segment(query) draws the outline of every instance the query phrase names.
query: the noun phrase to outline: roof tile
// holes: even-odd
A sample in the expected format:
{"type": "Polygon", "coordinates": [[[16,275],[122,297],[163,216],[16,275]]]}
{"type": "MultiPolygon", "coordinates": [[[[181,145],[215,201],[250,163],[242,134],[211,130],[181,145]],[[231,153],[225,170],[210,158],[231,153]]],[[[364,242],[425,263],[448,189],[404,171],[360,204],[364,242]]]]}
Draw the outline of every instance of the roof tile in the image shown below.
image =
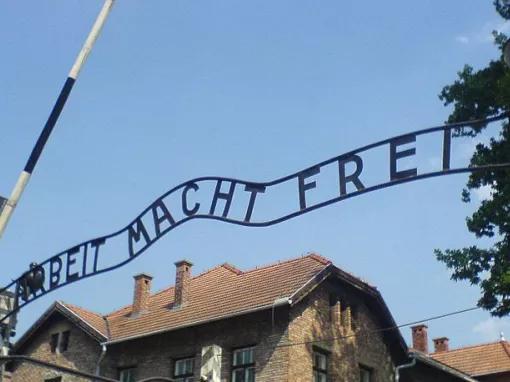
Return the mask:
{"type": "MultiPolygon", "coordinates": [[[[275,300],[284,297],[289,297],[307,282],[332,263],[323,257],[315,254],[310,254],[303,257],[277,263],[243,272],[229,264],[223,264],[192,278],[190,284],[190,290],[187,304],[176,309],[172,309],[174,298],[174,286],[170,287],[154,294],[150,297],[148,311],[137,317],[130,317],[132,306],[130,305],[110,313],[104,317],[108,325],[110,341],[119,341],[130,337],[147,335],[155,332],[171,330],[238,314],[273,304],[275,300]]],[[[81,311],[81,316],[87,320],[91,319],[98,325],[97,318],[81,311]]]]}
{"type": "Polygon", "coordinates": [[[73,313],[80,318],[90,326],[106,338],[108,338],[108,333],[106,321],[104,317],[99,314],[90,311],[78,306],[62,302],[58,302],[73,313]]]}
{"type": "Polygon", "coordinates": [[[432,353],[431,357],[454,368],[473,376],[478,376],[508,371],[510,371],[510,344],[506,341],[500,341],[492,343],[478,345],[456,349],[445,352],[432,353]]]}

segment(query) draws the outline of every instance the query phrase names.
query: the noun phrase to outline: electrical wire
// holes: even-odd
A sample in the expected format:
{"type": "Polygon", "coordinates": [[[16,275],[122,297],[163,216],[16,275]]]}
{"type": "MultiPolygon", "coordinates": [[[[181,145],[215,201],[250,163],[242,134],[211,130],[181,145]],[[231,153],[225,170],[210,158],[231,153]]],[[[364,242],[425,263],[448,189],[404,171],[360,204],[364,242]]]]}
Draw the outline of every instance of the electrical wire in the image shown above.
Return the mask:
{"type": "Polygon", "coordinates": [[[476,306],[474,307],[468,308],[447,313],[426,318],[419,320],[377,329],[366,331],[359,331],[355,333],[340,336],[330,337],[322,339],[305,341],[299,342],[292,342],[280,344],[274,347],[286,347],[302,345],[307,345],[317,343],[330,342],[342,340],[363,335],[367,335],[369,334],[395,330],[417,324],[436,320],[472,311],[477,310],[482,308],[476,306]]]}

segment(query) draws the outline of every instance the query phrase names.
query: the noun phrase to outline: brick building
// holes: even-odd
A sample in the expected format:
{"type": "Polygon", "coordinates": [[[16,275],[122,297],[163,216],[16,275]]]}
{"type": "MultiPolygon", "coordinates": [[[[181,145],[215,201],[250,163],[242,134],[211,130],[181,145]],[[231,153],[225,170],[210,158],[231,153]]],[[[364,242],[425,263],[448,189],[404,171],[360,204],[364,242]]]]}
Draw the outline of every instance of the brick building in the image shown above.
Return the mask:
{"type": "MultiPolygon", "coordinates": [[[[144,273],[134,277],[133,303],[104,316],[67,303],[55,302],[15,344],[14,352],[68,367],[128,382],[159,376],[182,382],[199,381],[201,377],[213,382],[336,381],[385,382],[394,380],[396,366],[408,362],[406,345],[398,329],[380,330],[395,327],[395,322],[377,289],[336,267],[328,260],[315,254],[243,272],[227,263],[193,277],[191,273],[192,264],[187,261],[177,262],[175,285],[151,295],[151,277],[144,273]]],[[[23,363],[12,365],[12,382],[40,381],[51,382],[72,382],[85,380],[23,363]]],[[[436,381],[473,381],[463,375],[438,367],[438,362],[422,363],[418,367],[403,373],[401,381],[424,381],[428,375],[436,381]]]]}
{"type": "Polygon", "coordinates": [[[419,352],[423,358],[424,356],[460,371],[478,381],[485,382],[510,382],[510,344],[503,338],[496,342],[481,344],[453,349],[449,349],[449,338],[443,337],[433,339],[434,351],[430,353],[428,347],[428,329],[426,325],[418,325],[412,328],[413,342],[413,348],[419,352]]]}

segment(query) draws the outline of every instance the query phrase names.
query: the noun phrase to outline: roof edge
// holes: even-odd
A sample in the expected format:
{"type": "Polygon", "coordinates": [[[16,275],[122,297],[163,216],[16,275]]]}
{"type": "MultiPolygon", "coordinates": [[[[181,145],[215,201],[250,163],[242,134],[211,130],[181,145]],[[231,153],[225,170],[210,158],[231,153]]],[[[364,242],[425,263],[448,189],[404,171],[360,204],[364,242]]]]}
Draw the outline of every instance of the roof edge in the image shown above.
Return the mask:
{"type": "MultiPolygon", "coordinates": [[[[448,351],[440,352],[433,352],[429,354],[432,356],[451,353],[479,347],[501,344],[505,350],[506,352],[505,344],[510,345],[507,340],[501,341],[503,340],[496,340],[498,341],[486,342],[478,344],[469,345],[461,347],[450,349],[448,351]]],[[[510,353],[509,356],[510,358],[510,353]]]]}
{"type": "Polygon", "coordinates": [[[73,312],[60,301],[56,301],[50,305],[46,311],[31,325],[14,345],[13,350],[16,351],[25,344],[27,340],[39,330],[39,329],[53,313],[58,312],[62,314],[66,318],[79,327],[91,337],[100,342],[108,339],[104,335],[91,325],[73,312]],[[89,330],[85,329],[89,327],[89,330]]]}
{"type": "Polygon", "coordinates": [[[54,301],[43,313],[25,332],[16,342],[13,347],[14,352],[15,351],[22,346],[25,341],[36,331],[39,329],[39,328],[56,309],[57,301],[54,301]]]}
{"type": "MultiPolygon", "coordinates": [[[[207,269],[200,273],[192,276],[192,280],[194,280],[204,276],[218,269],[222,268],[232,272],[236,275],[239,276],[284,264],[301,260],[308,258],[312,259],[322,264],[327,267],[333,264],[332,261],[322,256],[315,252],[311,252],[307,254],[297,257],[266,264],[259,267],[259,266],[246,270],[242,270],[227,262],[215,266],[211,268],[207,269]]],[[[120,307],[106,314],[105,314],[106,319],[125,310],[130,310],[133,304],[131,303],[120,307]]],[[[150,298],[153,298],[159,295],[170,291],[170,290],[175,288],[174,284],[150,294],[150,298]]]]}
{"type": "Polygon", "coordinates": [[[201,320],[194,321],[190,323],[167,329],[163,329],[157,330],[150,332],[132,336],[106,341],[104,344],[109,345],[121,343],[154,335],[178,330],[222,320],[253,313],[286,305],[291,305],[292,301],[290,297],[282,297],[277,299],[271,304],[262,305],[257,307],[224,315],[220,315],[215,317],[201,320]]]}
{"type": "Polygon", "coordinates": [[[380,307],[383,313],[387,318],[390,324],[393,328],[391,331],[395,333],[401,353],[404,355],[408,353],[408,347],[392,315],[381,294],[377,288],[350,274],[337,267],[331,262],[326,260],[324,268],[312,277],[290,296],[292,307],[300,301],[313,290],[321,284],[325,280],[332,275],[336,276],[342,281],[347,283],[373,298],[380,307]]]}
{"type": "Polygon", "coordinates": [[[470,382],[477,382],[477,381],[461,371],[451,367],[425,354],[420,352],[416,352],[412,351],[413,352],[409,352],[409,356],[414,358],[435,368],[439,369],[455,376],[461,378],[465,381],[470,382]]]}
{"type": "Polygon", "coordinates": [[[478,373],[472,375],[475,377],[488,376],[491,376],[504,373],[508,373],[510,371],[510,367],[509,369],[501,369],[499,370],[482,373],[478,373]]]}
{"type": "Polygon", "coordinates": [[[382,313],[386,318],[391,328],[386,331],[388,333],[394,332],[397,339],[399,348],[404,354],[408,354],[409,349],[406,342],[403,337],[398,325],[395,320],[380,291],[375,287],[353,275],[333,265],[332,267],[334,275],[343,281],[357,288],[362,292],[374,299],[375,303],[379,305],[382,313]]]}
{"type": "Polygon", "coordinates": [[[292,294],[290,297],[291,303],[292,306],[296,305],[302,299],[326,279],[332,272],[333,265],[329,262],[323,269],[318,272],[308,280],[294,292],[292,294]]]}
{"type": "MultiPolygon", "coordinates": [[[[108,337],[106,336],[91,324],[85,320],[76,313],[70,308],[65,305],[66,304],[59,301],[57,303],[63,308],[70,314],[73,316],[80,322],[91,329],[96,333],[97,333],[99,338],[102,339],[108,339],[108,337]]],[[[104,321],[104,317],[102,317],[103,319],[104,321]]]]}

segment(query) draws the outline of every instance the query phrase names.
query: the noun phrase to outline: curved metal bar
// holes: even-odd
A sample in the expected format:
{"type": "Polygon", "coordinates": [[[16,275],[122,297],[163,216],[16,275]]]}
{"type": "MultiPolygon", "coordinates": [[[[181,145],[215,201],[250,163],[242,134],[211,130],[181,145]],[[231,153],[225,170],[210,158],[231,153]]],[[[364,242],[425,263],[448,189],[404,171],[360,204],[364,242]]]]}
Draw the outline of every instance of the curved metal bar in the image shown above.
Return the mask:
{"type": "MultiPolygon", "coordinates": [[[[466,167],[430,172],[392,180],[374,185],[341,195],[310,206],[304,206],[298,210],[273,219],[257,222],[229,218],[225,215],[221,216],[210,214],[197,213],[188,215],[180,220],[174,221],[172,225],[159,234],[153,239],[147,240],[147,244],[125,259],[113,265],[85,274],[74,280],[52,286],[50,290],[45,291],[38,295],[34,294],[31,298],[19,304],[19,295],[16,301],[16,308],[0,320],[1,322],[31,302],[48,293],[70,283],[116,269],[135,259],[164,235],[182,224],[194,219],[202,219],[215,220],[242,226],[257,227],[268,227],[340,201],[374,191],[417,180],[436,177],[446,175],[503,169],[510,169],[510,163],[495,164],[475,167],[466,167]]],[[[217,182],[217,192],[222,182],[228,182],[233,187],[240,185],[247,187],[258,187],[265,188],[277,185],[293,179],[298,179],[302,174],[324,166],[350,158],[358,154],[374,148],[389,144],[397,140],[408,137],[422,135],[445,130],[450,135],[452,130],[470,126],[476,124],[493,122],[508,117],[507,113],[495,117],[483,120],[444,125],[420,130],[376,142],[334,157],[292,174],[267,182],[252,182],[235,178],[208,176],[196,178],[180,184],[174,187],[162,195],[146,208],[134,219],[128,225],[113,233],[83,242],[71,248],[57,254],[39,264],[40,268],[47,266],[55,259],[67,254],[74,248],[92,246],[96,243],[103,243],[109,239],[126,233],[152,209],[166,197],[180,190],[184,190],[191,185],[196,185],[201,182],[212,181],[217,182]]],[[[22,282],[29,276],[31,271],[27,271],[3,288],[0,292],[16,286],[17,293],[22,282]]]]}
{"type": "Polygon", "coordinates": [[[91,381],[114,382],[120,382],[120,381],[113,379],[92,374],[69,368],[45,361],[30,357],[21,355],[13,355],[11,356],[0,356],[0,362],[24,362],[29,363],[62,372],[73,375],[78,377],[90,379],[91,381]]]}

